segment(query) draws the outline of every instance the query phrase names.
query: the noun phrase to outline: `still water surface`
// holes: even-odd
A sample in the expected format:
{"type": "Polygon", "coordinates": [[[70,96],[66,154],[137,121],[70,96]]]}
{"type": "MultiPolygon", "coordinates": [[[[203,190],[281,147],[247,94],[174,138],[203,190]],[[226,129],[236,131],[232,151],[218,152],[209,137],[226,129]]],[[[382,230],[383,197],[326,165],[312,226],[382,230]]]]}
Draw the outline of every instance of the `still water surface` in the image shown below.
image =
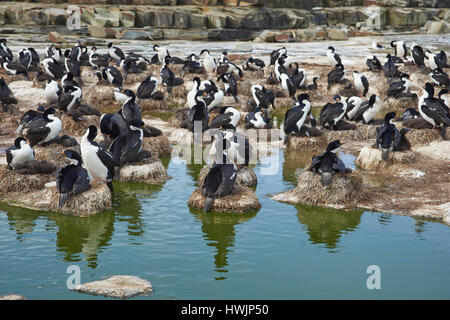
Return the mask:
{"type": "MultiPolygon", "coordinates": [[[[139,184],[117,184],[113,210],[87,218],[65,216],[54,213],[38,212],[0,205],[0,295],[11,292],[23,294],[30,299],[81,299],[102,298],[72,292],[66,288],[66,268],[72,264],[81,267],[81,282],[87,282],[118,274],[135,275],[150,280],[155,288],[154,295],[134,299],[308,299],[312,298],[351,299],[415,299],[419,298],[450,299],[450,228],[440,223],[386,214],[358,211],[347,212],[291,205],[270,200],[266,195],[293,188],[303,165],[311,157],[293,152],[279,154],[280,168],[276,175],[262,176],[260,172],[261,164],[255,168],[259,180],[256,192],[262,205],[260,212],[231,215],[190,211],[186,203],[195,187],[201,165],[186,165],[167,160],[168,174],[173,177],[162,185],[154,186],[139,184]],[[368,265],[378,265],[381,269],[381,290],[368,290],[366,285],[368,265]]],[[[352,164],[353,156],[341,155],[348,166],[352,164]]]]}

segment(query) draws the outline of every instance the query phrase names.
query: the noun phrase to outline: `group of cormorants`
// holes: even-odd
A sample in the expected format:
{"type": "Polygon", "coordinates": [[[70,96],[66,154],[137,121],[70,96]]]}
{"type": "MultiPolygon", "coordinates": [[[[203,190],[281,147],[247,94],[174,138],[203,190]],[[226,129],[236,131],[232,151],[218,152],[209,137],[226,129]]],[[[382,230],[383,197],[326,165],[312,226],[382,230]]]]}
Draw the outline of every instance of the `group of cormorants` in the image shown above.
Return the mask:
{"type": "MultiPolygon", "coordinates": [[[[95,141],[98,129],[90,125],[80,141],[81,156],[75,150],[67,150],[63,153],[72,164],[57,170],[57,187],[61,194],[59,205],[63,207],[69,194],[78,194],[88,189],[90,179],[104,181],[112,191],[112,181],[123,165],[150,157],[142,148],[143,137],[162,134],[157,128],[145,128],[139,104],[142,99],[163,100],[165,93],[157,89],[160,82],[166,89],[166,94],[170,95],[173,87],[184,84],[183,75],[187,73],[207,73],[207,81],[197,76],[192,79],[192,88],[187,95],[186,128],[192,131],[214,129],[216,135],[212,150],[214,162],[202,185],[202,192],[206,199],[205,211],[209,211],[214,197],[222,197],[230,193],[236,180],[238,168],[235,163],[248,165],[251,149],[248,140],[235,132],[241,120],[241,112],[233,106],[222,106],[224,95],[233,96],[235,103],[245,103],[239,100],[239,82],[246,72],[264,72],[265,62],[251,56],[241,67],[230,61],[225,50],[217,61],[208,49],[203,49],[198,56],[194,52],[184,59],[172,56],[166,48],[158,45],[152,46],[155,53],[150,59],[132,52],[126,54],[116,45],[108,43],[107,54],[99,54],[94,46],[90,51],[78,41],[77,45],[64,51],[54,45],[47,48],[46,55],[42,60],[33,48],[20,50],[15,61],[6,39],[0,39],[1,66],[8,73],[14,75],[23,74],[28,80],[29,72],[36,72],[37,81],[46,81],[44,90],[48,106],[27,111],[22,117],[17,132],[20,136],[7,151],[7,162],[11,169],[34,159],[33,146],[56,142],[69,147],[79,144],[76,140],[66,135],[59,137],[63,123],[55,114],[58,109],[72,117],[74,121],[83,121],[83,115],[100,115],[99,129],[105,140],[100,144],[95,141]],[[123,106],[115,113],[101,114],[96,108],[83,103],[81,66],[87,66],[93,69],[99,82],[105,82],[115,87],[115,97],[123,106]],[[135,91],[123,88],[124,79],[131,73],[145,73],[150,64],[160,64],[160,80],[150,73],[135,91]],[[181,77],[177,78],[171,68],[174,63],[182,65],[181,77]],[[223,91],[218,85],[223,82],[223,91]]],[[[440,125],[443,138],[450,119],[448,100],[444,98],[450,83],[444,68],[448,68],[446,52],[433,53],[413,43],[410,58],[404,41],[391,41],[395,55],[387,54],[384,66],[375,55],[368,55],[366,62],[370,72],[383,72],[389,87],[386,98],[410,97],[418,103],[418,111],[410,107],[403,116],[421,117],[435,128],[440,125]],[[410,92],[410,75],[398,71],[398,65],[409,61],[416,65],[421,73],[429,67],[431,82],[426,83],[421,99],[410,92]],[[434,97],[434,86],[443,87],[438,96],[434,97]]],[[[373,124],[383,102],[376,94],[370,94],[370,83],[365,75],[357,71],[352,72],[353,81],[348,81],[342,59],[333,46],[329,46],[326,55],[333,68],[327,75],[328,90],[335,84],[347,83],[346,101],[338,94],[333,96],[334,102],[328,103],[321,109],[318,121],[320,126],[334,130],[348,130],[344,120],[373,124]]],[[[292,107],[286,111],[282,128],[285,144],[291,135],[313,136],[312,130],[317,124],[312,112],[309,92],[317,91],[319,77],[313,77],[312,83],[307,84],[307,72],[288,54],[285,46],[270,53],[270,64],[275,67],[265,82],[270,85],[279,85],[282,92],[293,101],[292,107]]],[[[269,111],[274,108],[276,93],[256,82],[250,88],[253,100],[247,103],[249,110],[244,119],[244,128],[266,129],[274,126],[269,111]]],[[[386,115],[382,124],[376,131],[376,146],[382,150],[382,159],[387,160],[389,151],[408,149],[404,136],[408,129],[398,130],[392,121],[397,114],[391,112],[386,115]]],[[[322,185],[331,184],[332,174],[351,172],[335,154],[341,144],[338,140],[330,143],[323,154],[315,156],[309,169],[322,175],[322,185]]],[[[4,79],[0,77],[0,101],[4,107],[18,103],[4,79]]]]}

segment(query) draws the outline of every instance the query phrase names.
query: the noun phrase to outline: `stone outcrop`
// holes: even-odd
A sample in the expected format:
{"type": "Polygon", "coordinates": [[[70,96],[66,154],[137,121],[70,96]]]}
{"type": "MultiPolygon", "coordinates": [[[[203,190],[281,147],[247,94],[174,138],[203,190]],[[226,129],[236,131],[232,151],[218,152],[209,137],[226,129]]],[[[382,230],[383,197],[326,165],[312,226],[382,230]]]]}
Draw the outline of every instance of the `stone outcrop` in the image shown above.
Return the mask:
{"type": "Polygon", "coordinates": [[[106,279],[82,284],[74,287],[73,290],[79,292],[88,294],[119,298],[128,298],[140,295],[147,295],[153,293],[153,287],[149,281],[135,276],[121,275],[117,275],[106,279]]]}
{"type": "Polygon", "coordinates": [[[375,170],[381,168],[386,168],[391,167],[394,165],[398,165],[411,163],[415,157],[414,152],[409,151],[401,152],[395,152],[393,151],[389,152],[389,156],[386,161],[382,160],[382,153],[381,149],[376,149],[369,146],[365,146],[361,151],[356,161],[356,165],[362,168],[369,170],[375,170]]]}
{"type": "MultiPolygon", "coordinates": [[[[72,21],[80,7],[77,29],[83,34],[95,37],[153,41],[163,39],[208,40],[250,40],[275,42],[301,41],[327,38],[333,40],[343,40],[350,36],[363,35],[373,29],[382,29],[388,26],[407,29],[423,27],[427,21],[437,18],[443,20],[432,22],[428,33],[448,33],[448,25],[450,1],[446,0],[430,1],[321,1],[263,0],[244,2],[237,8],[235,0],[213,1],[204,6],[202,2],[187,0],[129,0],[125,6],[116,1],[102,1],[80,0],[63,3],[65,1],[38,0],[39,3],[23,3],[11,2],[5,3],[0,11],[0,25],[40,26],[48,28],[50,42],[64,42],[64,35],[73,33],[66,26],[67,21],[72,21]],[[379,5],[376,23],[371,20],[373,14],[371,4],[379,5]],[[320,30],[304,31],[318,26],[329,26],[320,30]],[[292,30],[292,32],[279,32],[279,30],[292,30]],[[75,5],[68,10],[69,5],[75,5]]],[[[19,29],[13,27],[10,31],[21,33],[19,29]]]]}

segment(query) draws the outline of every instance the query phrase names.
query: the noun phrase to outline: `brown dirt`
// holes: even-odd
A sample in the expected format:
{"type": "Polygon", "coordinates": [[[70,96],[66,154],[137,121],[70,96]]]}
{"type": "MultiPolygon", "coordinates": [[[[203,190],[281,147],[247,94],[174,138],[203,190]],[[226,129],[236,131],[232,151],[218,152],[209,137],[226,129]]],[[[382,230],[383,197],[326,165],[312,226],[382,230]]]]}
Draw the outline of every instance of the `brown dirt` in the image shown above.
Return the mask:
{"type": "Polygon", "coordinates": [[[170,156],[172,148],[171,149],[170,143],[167,137],[168,136],[161,135],[159,135],[161,136],[144,138],[142,148],[151,152],[152,156],[156,157],[169,156],[170,156]]]}

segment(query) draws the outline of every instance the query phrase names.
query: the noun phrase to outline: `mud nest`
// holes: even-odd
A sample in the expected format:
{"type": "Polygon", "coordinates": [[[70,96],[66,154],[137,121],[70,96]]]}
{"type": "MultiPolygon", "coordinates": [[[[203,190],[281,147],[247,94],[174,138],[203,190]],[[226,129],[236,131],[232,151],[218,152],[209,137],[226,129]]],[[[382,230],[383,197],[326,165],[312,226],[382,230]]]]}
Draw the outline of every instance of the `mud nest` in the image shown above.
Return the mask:
{"type": "MultiPolygon", "coordinates": [[[[225,197],[219,198],[214,199],[213,203],[211,207],[210,211],[216,212],[235,213],[240,213],[253,212],[258,210],[262,207],[255,192],[250,188],[242,186],[235,184],[231,193],[225,197]]],[[[188,202],[188,206],[196,209],[203,210],[205,205],[206,198],[201,194],[201,188],[197,188],[191,195],[188,202]]]]}
{"type": "Polygon", "coordinates": [[[141,183],[147,183],[154,184],[163,182],[167,181],[169,177],[166,172],[166,170],[162,163],[158,158],[153,157],[151,158],[139,163],[135,163],[124,165],[120,170],[120,176],[118,181],[122,182],[141,183]]]}
{"type": "Polygon", "coordinates": [[[34,147],[35,155],[35,159],[39,161],[46,161],[54,164],[58,168],[62,167],[68,164],[65,157],[62,153],[67,149],[71,149],[76,151],[81,155],[79,146],[67,147],[54,143],[53,143],[45,147],[40,146],[34,147]]]}
{"type": "Polygon", "coordinates": [[[49,210],[59,212],[70,215],[79,216],[88,216],[111,209],[112,205],[111,193],[106,184],[93,182],[90,189],[78,195],[70,195],[62,208],[59,208],[58,204],[60,195],[57,191],[55,187],[50,188],[50,205],[49,210]]]}
{"type": "Polygon", "coordinates": [[[115,109],[119,109],[121,106],[116,100],[114,95],[115,89],[111,86],[96,85],[89,88],[83,95],[84,99],[86,103],[95,107],[99,109],[99,110],[104,109],[108,110],[115,109]]]}
{"type": "Polygon", "coordinates": [[[332,183],[327,186],[322,186],[320,175],[306,170],[298,176],[298,185],[295,189],[282,193],[271,196],[274,200],[296,204],[303,204],[319,206],[342,208],[353,208],[357,207],[359,202],[367,198],[367,195],[363,185],[362,179],[357,172],[349,174],[337,174],[333,176],[332,183]]]}
{"type": "Polygon", "coordinates": [[[289,135],[288,141],[286,145],[286,146],[289,149],[301,151],[323,149],[327,142],[326,139],[322,134],[322,136],[312,137],[300,137],[292,135],[289,135]]]}
{"type": "MultiPolygon", "coordinates": [[[[411,146],[414,146],[428,144],[434,141],[441,141],[443,140],[440,134],[440,129],[423,129],[419,130],[417,129],[413,129],[407,133],[406,134],[407,139],[408,139],[411,144],[411,146]]],[[[450,139],[449,134],[447,129],[446,139],[450,139]]]]}
{"type": "Polygon", "coordinates": [[[168,102],[166,97],[165,96],[162,100],[148,99],[144,99],[140,100],[139,105],[139,106],[143,112],[147,111],[158,110],[167,110],[168,108],[168,102]]]}
{"type": "Polygon", "coordinates": [[[64,113],[59,116],[61,121],[63,125],[62,125],[64,132],[70,135],[80,136],[84,135],[86,131],[89,126],[93,125],[97,127],[99,126],[100,117],[93,115],[85,115],[81,118],[84,120],[76,121],[72,119],[74,118],[64,113]]]}
{"type": "MultiPolygon", "coordinates": [[[[256,187],[257,185],[257,177],[255,173],[252,168],[248,167],[243,167],[237,172],[236,183],[238,184],[245,187],[256,187]]],[[[212,167],[211,165],[205,165],[201,170],[199,174],[198,182],[201,189],[204,179],[212,167]]]]}
{"type": "Polygon", "coordinates": [[[395,165],[409,164],[415,161],[415,156],[414,152],[410,151],[400,152],[393,151],[389,152],[389,158],[385,161],[382,160],[382,153],[381,149],[375,148],[371,146],[366,146],[361,149],[360,153],[355,162],[356,165],[367,170],[375,170],[381,168],[385,168],[392,167],[395,165]]]}
{"type": "Polygon", "coordinates": [[[362,133],[358,130],[352,130],[336,131],[332,131],[325,129],[324,130],[324,135],[327,141],[330,142],[336,140],[340,140],[341,144],[342,142],[346,142],[359,141],[364,140],[362,133]]]}
{"type": "Polygon", "coordinates": [[[40,190],[44,188],[46,183],[50,182],[54,180],[54,174],[47,174],[25,175],[17,173],[10,169],[5,164],[0,167],[0,195],[5,195],[16,192],[25,193],[36,190],[40,190]]]}
{"type": "Polygon", "coordinates": [[[356,129],[361,135],[362,140],[373,139],[377,138],[376,137],[376,128],[379,126],[373,125],[369,125],[361,123],[358,123],[357,125],[357,129],[356,129]]]}
{"type": "Polygon", "coordinates": [[[162,135],[159,135],[161,136],[144,138],[142,148],[146,150],[150,151],[151,155],[154,157],[170,156],[172,148],[171,148],[169,140],[166,136],[162,135]]]}
{"type": "Polygon", "coordinates": [[[145,80],[148,76],[147,72],[143,71],[145,72],[137,73],[129,73],[127,76],[126,80],[123,81],[123,84],[126,85],[132,85],[137,83],[139,84],[145,80]]]}

